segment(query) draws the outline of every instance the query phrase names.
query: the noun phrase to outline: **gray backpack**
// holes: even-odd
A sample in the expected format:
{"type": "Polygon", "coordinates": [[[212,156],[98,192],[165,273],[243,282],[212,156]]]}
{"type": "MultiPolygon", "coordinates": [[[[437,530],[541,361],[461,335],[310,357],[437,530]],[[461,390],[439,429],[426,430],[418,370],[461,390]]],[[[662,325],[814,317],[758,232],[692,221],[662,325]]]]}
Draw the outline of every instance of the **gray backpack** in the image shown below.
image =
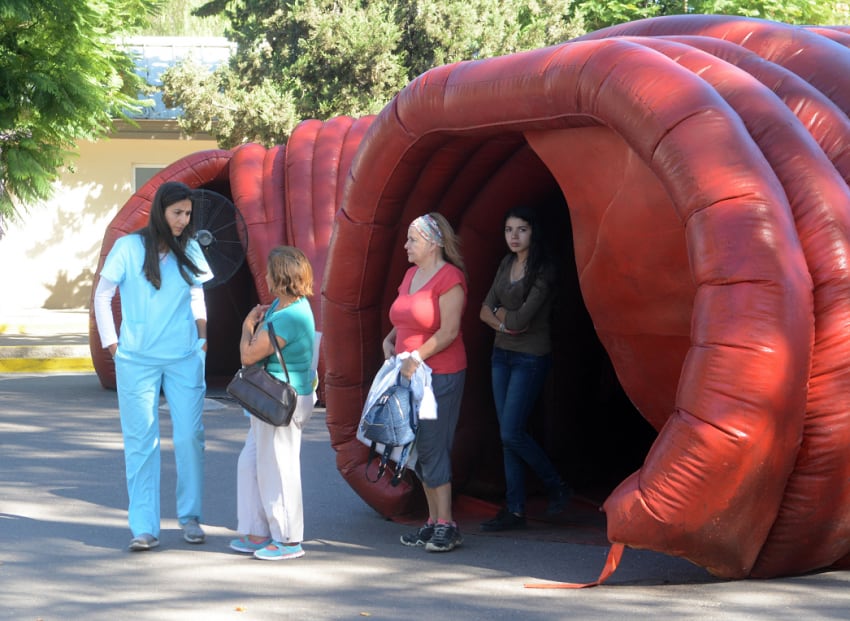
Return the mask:
{"type": "Polygon", "coordinates": [[[391,454],[395,448],[401,447],[402,451],[393,477],[390,482],[392,486],[397,486],[401,479],[415,439],[418,428],[418,419],[413,403],[413,397],[408,380],[399,377],[399,382],[386,390],[366,412],[360,421],[360,431],[365,438],[371,441],[369,457],[366,466],[366,478],[372,482],[377,482],[384,474],[391,454]],[[373,459],[380,456],[378,475],[374,480],[369,478],[368,471],[373,459]],[[383,444],[383,452],[378,453],[378,444],[383,444]]]}

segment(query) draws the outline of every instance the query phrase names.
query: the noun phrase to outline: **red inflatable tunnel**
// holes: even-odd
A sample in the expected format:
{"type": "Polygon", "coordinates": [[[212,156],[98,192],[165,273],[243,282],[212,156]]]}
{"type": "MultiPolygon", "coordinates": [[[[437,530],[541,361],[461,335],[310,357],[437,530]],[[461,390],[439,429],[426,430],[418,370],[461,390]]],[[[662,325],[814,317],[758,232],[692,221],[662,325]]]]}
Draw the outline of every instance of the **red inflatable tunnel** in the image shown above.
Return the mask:
{"type": "Polygon", "coordinates": [[[559,306],[556,377],[543,407],[548,440],[573,480],[583,469],[563,456],[593,437],[558,438],[548,432],[579,431],[577,420],[604,419],[601,433],[615,436],[635,411],[658,432],[640,468],[619,484],[604,503],[610,541],[685,557],[721,577],[776,576],[847,563],[850,544],[850,377],[849,164],[850,56],[841,30],[792,27],[764,21],[718,16],[688,16],[639,21],[542,50],[435,68],[410,83],[374,120],[353,162],[330,246],[323,290],[327,418],[340,472],[368,503],[388,518],[415,513],[422,501],[416,486],[370,485],[362,474],[367,451],[354,437],[362,403],[381,358],[380,343],[389,326],[386,314],[407,263],[401,247],[410,220],[435,209],[452,221],[463,241],[470,279],[469,309],[463,324],[471,364],[453,458],[455,490],[471,495],[488,493],[501,463],[493,457],[495,420],[489,400],[489,337],[476,315],[501,253],[501,214],[514,203],[529,202],[570,218],[559,230],[573,257],[576,281],[559,306]],[[633,409],[607,404],[598,397],[605,370],[582,327],[595,332],[633,409]],[[585,308],[593,328],[581,324],[585,308]]]}
{"type": "MultiPolygon", "coordinates": [[[[268,149],[256,144],[246,144],[232,151],[215,150],[199,152],[179,160],[156,175],[129,199],[106,229],[97,270],[98,274],[109,251],[117,238],[145,225],[154,193],[162,183],[172,180],[180,181],[194,188],[215,191],[230,199],[244,219],[247,229],[244,266],[225,283],[205,292],[210,326],[208,338],[207,374],[213,381],[231,377],[239,365],[238,343],[242,320],[252,305],[271,300],[265,282],[266,259],[271,248],[280,244],[297,245],[311,260],[317,282],[321,284],[336,209],[341,199],[342,187],[355,152],[372,118],[337,117],[326,122],[304,121],[295,128],[287,145],[268,149]]],[[[115,388],[114,368],[111,358],[101,347],[92,310],[90,314],[90,347],[94,366],[102,385],[107,388],[115,388]]],[[[311,301],[318,326],[321,330],[321,303],[318,293],[311,301]]],[[[112,307],[116,322],[120,326],[120,302],[117,296],[112,307]]],[[[320,373],[324,365],[320,358],[320,373]]]]}

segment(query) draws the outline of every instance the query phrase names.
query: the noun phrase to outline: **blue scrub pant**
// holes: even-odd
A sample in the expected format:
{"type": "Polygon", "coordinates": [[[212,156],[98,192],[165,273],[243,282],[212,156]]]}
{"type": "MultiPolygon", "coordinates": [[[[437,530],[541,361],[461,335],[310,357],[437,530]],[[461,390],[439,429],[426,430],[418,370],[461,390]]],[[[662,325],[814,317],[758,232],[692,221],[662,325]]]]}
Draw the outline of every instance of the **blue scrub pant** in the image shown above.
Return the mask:
{"type": "Polygon", "coordinates": [[[202,421],[203,404],[206,386],[204,377],[205,353],[200,350],[183,359],[165,362],[141,361],[120,356],[120,349],[115,361],[118,401],[124,444],[127,486],[129,498],[128,517],[130,529],[134,537],[147,532],[159,538],[160,526],[160,437],[158,412],[161,388],[169,405],[172,422],[177,481],[176,490],[176,505],[178,521],[182,524],[192,518],[201,519],[204,453],[204,429],[202,421]]]}
{"type": "Polygon", "coordinates": [[[545,452],[527,431],[528,421],[542,388],[551,365],[550,354],[539,356],[494,348],[492,359],[492,387],[503,450],[506,485],[506,503],[508,511],[523,514],[525,510],[526,491],[525,486],[525,463],[542,480],[548,491],[555,491],[563,480],[545,452]]]}

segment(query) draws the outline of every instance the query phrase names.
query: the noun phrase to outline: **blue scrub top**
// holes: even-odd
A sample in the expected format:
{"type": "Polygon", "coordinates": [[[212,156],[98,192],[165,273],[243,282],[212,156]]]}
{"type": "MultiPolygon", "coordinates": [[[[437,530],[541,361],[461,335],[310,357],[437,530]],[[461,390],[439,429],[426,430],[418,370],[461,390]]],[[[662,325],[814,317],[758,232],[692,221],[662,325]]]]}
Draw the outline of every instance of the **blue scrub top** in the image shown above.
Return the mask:
{"type": "MultiPolygon", "coordinates": [[[[152,360],[177,360],[187,356],[197,349],[198,336],[196,322],[192,314],[190,286],[181,275],[175,255],[171,252],[160,262],[161,286],[158,290],[146,279],[143,270],[145,251],[143,240],[140,234],[129,234],[117,240],[108,255],[101,271],[101,276],[117,284],[120,292],[122,319],[117,355],[152,360]]],[[[211,279],[213,275],[198,243],[190,239],[186,249],[187,255],[202,272],[197,277],[189,272],[190,280],[198,286],[211,279]]]]}

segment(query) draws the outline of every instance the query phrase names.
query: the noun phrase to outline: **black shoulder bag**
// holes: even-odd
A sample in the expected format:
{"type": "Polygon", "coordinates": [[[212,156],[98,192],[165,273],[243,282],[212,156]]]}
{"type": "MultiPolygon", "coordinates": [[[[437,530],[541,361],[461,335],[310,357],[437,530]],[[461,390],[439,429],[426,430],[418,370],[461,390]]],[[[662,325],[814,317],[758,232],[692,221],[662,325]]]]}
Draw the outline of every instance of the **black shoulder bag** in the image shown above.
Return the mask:
{"type": "Polygon", "coordinates": [[[267,322],[267,329],[276,355],[286,375],[286,381],[282,381],[267,371],[262,361],[240,369],[225,389],[242,407],[261,420],[273,426],[285,426],[290,424],[297,402],[298,393],[289,382],[289,374],[271,322],[267,322]]]}

